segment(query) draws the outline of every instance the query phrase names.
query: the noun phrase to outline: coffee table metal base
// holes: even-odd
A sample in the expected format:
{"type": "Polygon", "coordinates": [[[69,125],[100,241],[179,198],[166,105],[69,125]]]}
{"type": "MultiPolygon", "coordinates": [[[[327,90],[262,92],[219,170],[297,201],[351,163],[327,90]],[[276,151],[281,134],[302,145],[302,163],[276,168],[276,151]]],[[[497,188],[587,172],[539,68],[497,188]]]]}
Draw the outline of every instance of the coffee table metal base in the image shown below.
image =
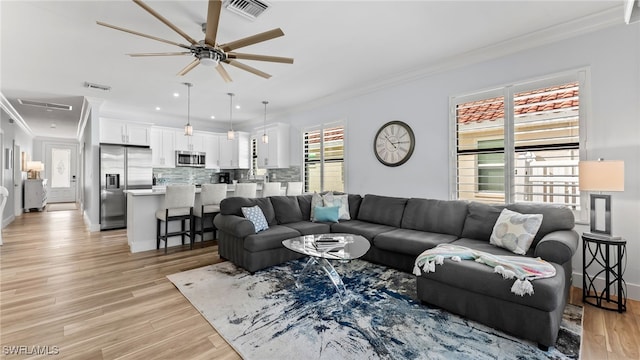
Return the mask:
{"type": "Polygon", "coordinates": [[[339,297],[342,303],[346,298],[346,290],[341,278],[335,269],[328,260],[324,258],[320,258],[309,256],[309,259],[296,279],[296,287],[300,288],[302,285],[300,280],[303,279],[313,266],[316,265],[320,266],[327,275],[333,284],[339,297]]]}

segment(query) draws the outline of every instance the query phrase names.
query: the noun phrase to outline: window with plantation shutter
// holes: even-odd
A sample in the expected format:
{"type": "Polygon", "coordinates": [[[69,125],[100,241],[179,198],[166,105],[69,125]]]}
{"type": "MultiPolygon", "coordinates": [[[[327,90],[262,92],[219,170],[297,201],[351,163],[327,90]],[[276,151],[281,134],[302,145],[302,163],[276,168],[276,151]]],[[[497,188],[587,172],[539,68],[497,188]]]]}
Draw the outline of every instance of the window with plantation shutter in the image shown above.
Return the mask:
{"type": "Polygon", "coordinates": [[[304,186],[306,192],[337,191],[344,191],[344,126],[333,126],[329,127],[315,129],[304,132],[304,186]]]}
{"type": "Polygon", "coordinates": [[[580,209],[580,195],[578,189],[578,163],[580,155],[580,73],[572,76],[545,80],[543,84],[537,83],[514,85],[491,91],[453,99],[452,112],[455,123],[455,198],[478,201],[492,203],[531,202],[554,203],[568,206],[575,210],[580,209]]]}

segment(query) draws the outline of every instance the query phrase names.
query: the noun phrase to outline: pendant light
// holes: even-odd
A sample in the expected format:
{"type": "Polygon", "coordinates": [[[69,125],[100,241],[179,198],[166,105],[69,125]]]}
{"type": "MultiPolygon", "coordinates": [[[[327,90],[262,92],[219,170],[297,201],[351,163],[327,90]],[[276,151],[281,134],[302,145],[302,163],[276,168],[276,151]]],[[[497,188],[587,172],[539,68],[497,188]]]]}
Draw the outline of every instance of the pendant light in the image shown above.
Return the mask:
{"type": "Polygon", "coordinates": [[[267,111],[267,107],[268,101],[264,101],[262,102],[264,105],[264,118],[263,129],[262,142],[265,144],[267,144],[269,140],[266,131],[266,123],[267,111]]]}
{"type": "Polygon", "coordinates": [[[228,96],[229,94],[230,100],[230,116],[229,118],[230,128],[227,134],[227,139],[230,140],[234,140],[235,136],[235,132],[233,131],[232,122],[232,117],[233,99],[234,93],[227,93],[228,96]]]}
{"type": "Polygon", "coordinates": [[[191,124],[190,123],[190,89],[192,85],[191,83],[185,82],[186,83],[182,83],[187,86],[188,92],[188,104],[187,119],[187,123],[184,128],[184,135],[187,136],[192,136],[193,132],[193,128],[191,124]]]}

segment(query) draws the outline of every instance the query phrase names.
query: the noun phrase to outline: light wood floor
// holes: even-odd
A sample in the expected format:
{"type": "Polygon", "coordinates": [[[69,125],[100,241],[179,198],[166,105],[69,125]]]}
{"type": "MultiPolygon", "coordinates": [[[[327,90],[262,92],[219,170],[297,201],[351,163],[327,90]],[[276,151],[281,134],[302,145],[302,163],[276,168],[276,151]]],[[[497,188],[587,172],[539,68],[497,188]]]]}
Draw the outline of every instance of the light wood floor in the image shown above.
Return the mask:
{"type": "MultiPolygon", "coordinates": [[[[216,246],[210,245],[203,248],[170,250],[166,256],[161,250],[132,254],[128,250],[125,230],[89,233],[84,226],[80,212],[76,210],[23,214],[3,231],[4,245],[0,247],[0,357],[4,357],[8,346],[49,346],[50,351],[60,353],[54,358],[85,359],[157,359],[239,359],[234,351],[166,278],[169,274],[220,262],[216,246]]],[[[640,302],[628,301],[628,312],[621,314],[602,310],[591,306],[585,307],[582,359],[640,359],[640,302]]],[[[574,289],[572,302],[580,304],[580,289],[574,289]]],[[[6,356],[7,359],[24,357],[6,356]]]]}

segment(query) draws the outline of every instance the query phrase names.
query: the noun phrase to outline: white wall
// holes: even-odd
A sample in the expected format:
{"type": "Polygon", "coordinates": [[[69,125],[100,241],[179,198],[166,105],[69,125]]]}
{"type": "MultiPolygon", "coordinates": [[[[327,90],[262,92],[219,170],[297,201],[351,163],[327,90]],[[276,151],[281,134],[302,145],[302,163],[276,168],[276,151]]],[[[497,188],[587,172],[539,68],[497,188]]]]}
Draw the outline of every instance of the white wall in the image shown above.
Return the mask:
{"type": "MultiPolygon", "coordinates": [[[[449,195],[449,126],[448,105],[449,97],[580,68],[589,67],[591,76],[590,113],[585,127],[587,159],[605,158],[625,160],[625,192],[613,194],[613,232],[628,239],[628,261],[625,276],[629,297],[640,300],[640,263],[634,260],[640,250],[640,22],[632,25],[621,25],[488,61],[420,78],[353,98],[290,114],[277,121],[292,123],[292,133],[298,132],[306,126],[338,120],[346,121],[347,188],[349,192],[363,194],[370,193],[398,196],[447,199],[449,195]],[[384,122],[401,119],[412,127],[416,135],[416,146],[412,158],[405,164],[396,168],[385,167],[376,160],[372,149],[375,132],[384,122]]],[[[582,254],[580,249],[574,258],[574,285],[581,287],[582,254]]],[[[301,151],[299,136],[292,139],[292,148],[301,151]]],[[[586,226],[576,226],[579,232],[585,231],[586,226]]]]}

